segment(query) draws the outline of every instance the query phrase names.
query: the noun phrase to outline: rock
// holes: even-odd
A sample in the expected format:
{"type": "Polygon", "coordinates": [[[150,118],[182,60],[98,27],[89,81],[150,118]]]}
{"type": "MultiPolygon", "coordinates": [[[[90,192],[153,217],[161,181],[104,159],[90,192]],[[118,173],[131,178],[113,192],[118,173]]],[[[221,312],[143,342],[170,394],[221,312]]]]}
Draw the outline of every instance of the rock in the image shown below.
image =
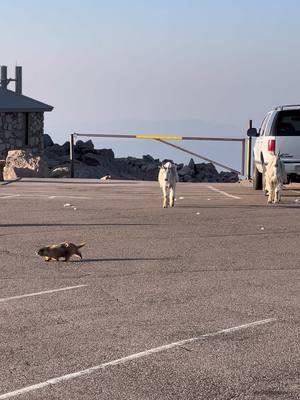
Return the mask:
{"type": "Polygon", "coordinates": [[[195,168],[195,163],[192,157],[189,162],[188,167],[192,170],[196,169],[195,168]]]}
{"type": "Polygon", "coordinates": [[[107,175],[112,175],[108,169],[99,165],[97,166],[88,166],[82,162],[75,166],[75,177],[78,178],[89,178],[96,179],[102,176],[107,175]]]}
{"type": "Polygon", "coordinates": [[[70,176],[70,168],[68,167],[56,167],[58,168],[54,168],[49,174],[49,177],[54,178],[69,178],[70,176]]]}
{"type": "Polygon", "coordinates": [[[28,177],[48,177],[48,167],[46,162],[39,156],[34,156],[30,151],[26,150],[12,150],[8,152],[6,160],[6,165],[4,168],[4,180],[13,180],[17,178],[28,177]]]}
{"type": "Polygon", "coordinates": [[[3,181],[4,180],[3,171],[3,170],[5,166],[5,160],[0,160],[0,181],[3,181]]]}
{"type": "Polygon", "coordinates": [[[239,180],[238,173],[234,172],[227,172],[221,171],[219,175],[220,181],[223,182],[238,182],[239,180]]]}
{"type": "Polygon", "coordinates": [[[183,176],[183,182],[191,182],[193,179],[191,175],[186,174],[186,175],[183,176]]]}
{"type": "Polygon", "coordinates": [[[78,153],[84,154],[90,152],[94,150],[94,145],[92,141],[93,140],[89,140],[85,142],[81,140],[78,140],[75,145],[74,147],[74,151],[78,153]]]}
{"type": "Polygon", "coordinates": [[[212,163],[198,163],[200,164],[195,164],[195,169],[196,173],[197,173],[205,171],[207,173],[214,174],[218,174],[218,173],[215,167],[212,163]]]}
{"type": "Polygon", "coordinates": [[[51,137],[49,136],[51,135],[45,134],[43,136],[44,149],[45,148],[52,146],[54,143],[51,137]]]}
{"type": "Polygon", "coordinates": [[[62,147],[64,154],[70,156],[70,143],[71,142],[67,141],[60,147],[62,147]]]}
{"type": "Polygon", "coordinates": [[[64,156],[67,155],[66,150],[63,146],[61,146],[58,144],[53,144],[52,146],[45,148],[44,153],[47,157],[52,158],[56,158],[60,156],[64,156]]]}
{"type": "Polygon", "coordinates": [[[181,168],[178,172],[179,177],[183,176],[188,175],[192,176],[194,173],[194,172],[189,166],[185,165],[185,166],[181,168]]]}
{"type": "Polygon", "coordinates": [[[112,149],[96,149],[92,151],[94,152],[93,153],[98,155],[107,160],[113,160],[115,157],[114,153],[112,149]]]}
{"type": "Polygon", "coordinates": [[[212,163],[200,163],[195,165],[196,176],[195,177],[197,181],[202,182],[215,182],[219,181],[219,176],[218,172],[215,167],[212,163]]]}
{"type": "MultiPolygon", "coordinates": [[[[148,154],[141,157],[143,158],[132,157],[116,158],[112,149],[95,149],[92,140],[85,141],[78,140],[74,146],[75,158],[75,176],[83,178],[96,178],[110,176],[115,178],[137,180],[148,180],[153,181],[157,180],[158,176],[159,165],[174,160],[165,159],[161,162],[148,154]]],[[[238,174],[230,172],[220,172],[220,175],[212,163],[197,163],[191,158],[187,166],[182,163],[176,165],[180,182],[238,182],[238,174]]],[[[62,145],[54,144],[49,135],[44,135],[44,158],[51,169],[50,176],[57,177],[66,177],[70,175],[70,154],[69,156],[70,145],[68,141],[62,145]]],[[[0,153],[2,144],[0,139],[0,153]]]]}
{"type": "Polygon", "coordinates": [[[96,155],[92,153],[87,153],[82,156],[82,162],[89,166],[96,166],[100,164],[99,160],[98,159],[97,155],[96,155]]]}
{"type": "Polygon", "coordinates": [[[45,155],[44,155],[43,159],[47,162],[49,169],[53,169],[57,167],[64,166],[68,166],[70,162],[69,157],[67,156],[62,156],[54,158],[50,158],[45,155]],[[65,164],[67,165],[62,165],[65,164]]]}
{"type": "Polygon", "coordinates": [[[142,156],[143,161],[147,163],[151,163],[155,162],[154,158],[150,155],[149,154],[147,155],[143,155],[143,158],[142,156]]]}

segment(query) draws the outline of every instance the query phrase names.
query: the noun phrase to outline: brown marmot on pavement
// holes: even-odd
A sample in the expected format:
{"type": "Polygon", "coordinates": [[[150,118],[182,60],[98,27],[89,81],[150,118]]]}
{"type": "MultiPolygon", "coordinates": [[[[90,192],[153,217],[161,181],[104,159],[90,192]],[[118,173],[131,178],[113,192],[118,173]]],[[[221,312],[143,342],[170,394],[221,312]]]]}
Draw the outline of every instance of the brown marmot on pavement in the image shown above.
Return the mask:
{"type": "Polygon", "coordinates": [[[40,256],[44,257],[46,261],[50,261],[52,259],[59,261],[60,258],[64,258],[63,262],[64,261],[68,261],[74,254],[82,259],[82,253],[78,250],[86,244],[87,243],[82,243],[78,245],[69,242],[65,242],[56,245],[46,246],[41,248],[37,253],[40,256]]]}

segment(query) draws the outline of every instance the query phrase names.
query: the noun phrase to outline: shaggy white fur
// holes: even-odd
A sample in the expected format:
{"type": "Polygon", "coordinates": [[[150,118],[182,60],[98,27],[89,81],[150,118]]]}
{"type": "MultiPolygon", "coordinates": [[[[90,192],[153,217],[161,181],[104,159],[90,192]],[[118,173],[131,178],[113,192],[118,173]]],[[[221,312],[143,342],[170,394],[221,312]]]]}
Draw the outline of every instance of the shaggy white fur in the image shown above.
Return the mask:
{"type": "Polygon", "coordinates": [[[163,208],[167,208],[169,203],[169,207],[174,207],[175,195],[176,187],[176,183],[178,180],[177,170],[175,164],[174,164],[170,162],[166,162],[165,164],[160,167],[160,169],[158,177],[158,181],[161,188],[163,192],[163,208]]]}
{"type": "Polygon", "coordinates": [[[265,168],[264,175],[265,190],[268,195],[268,203],[278,203],[280,200],[284,182],[286,181],[286,173],[285,169],[284,164],[280,158],[280,154],[273,154],[270,158],[265,168]]]}

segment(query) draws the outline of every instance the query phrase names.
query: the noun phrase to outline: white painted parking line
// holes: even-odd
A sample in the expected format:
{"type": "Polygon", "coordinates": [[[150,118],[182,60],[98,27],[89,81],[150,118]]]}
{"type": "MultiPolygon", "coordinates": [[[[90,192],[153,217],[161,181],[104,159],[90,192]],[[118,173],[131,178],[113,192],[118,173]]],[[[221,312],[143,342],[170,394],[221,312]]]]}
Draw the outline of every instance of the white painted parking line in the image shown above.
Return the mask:
{"type": "Polygon", "coordinates": [[[31,194],[18,194],[6,195],[0,196],[0,199],[19,198],[34,198],[38,197],[42,199],[49,199],[64,198],[68,198],[82,200],[87,200],[94,199],[94,197],[81,196],[65,195],[51,195],[51,196],[44,194],[38,194],[35,193],[31,194]]]}
{"type": "Polygon", "coordinates": [[[86,200],[89,199],[94,199],[91,197],[76,196],[64,195],[51,195],[53,196],[48,196],[49,199],[61,198],[65,198],[82,199],[86,200]]]}
{"type": "Polygon", "coordinates": [[[224,195],[231,198],[237,199],[241,199],[242,198],[234,195],[232,195],[224,191],[218,189],[212,186],[207,185],[209,186],[206,187],[214,191],[224,195]]]}
{"type": "Polygon", "coordinates": [[[47,294],[53,293],[57,292],[70,290],[85,287],[89,285],[82,284],[84,285],[79,285],[75,286],[65,287],[57,289],[50,290],[32,293],[21,295],[3,298],[0,298],[0,302],[7,302],[13,300],[20,299],[24,298],[37,296],[47,294]]]}
{"type": "Polygon", "coordinates": [[[0,196],[0,199],[7,199],[11,198],[20,197],[20,195],[18,194],[14,194],[16,195],[8,195],[0,196]]]}
{"type": "Polygon", "coordinates": [[[58,384],[62,382],[92,374],[94,372],[112,366],[121,364],[147,356],[155,353],[159,353],[173,348],[178,347],[204,339],[224,334],[228,334],[237,331],[265,324],[276,321],[276,318],[268,318],[270,319],[261,320],[237,326],[206,334],[196,337],[180,341],[154,348],[138,353],[133,354],[125,357],[108,362],[83,370],[47,380],[42,382],[0,395],[0,400],[4,400],[23,394],[47,387],[48,386],[58,384]]]}

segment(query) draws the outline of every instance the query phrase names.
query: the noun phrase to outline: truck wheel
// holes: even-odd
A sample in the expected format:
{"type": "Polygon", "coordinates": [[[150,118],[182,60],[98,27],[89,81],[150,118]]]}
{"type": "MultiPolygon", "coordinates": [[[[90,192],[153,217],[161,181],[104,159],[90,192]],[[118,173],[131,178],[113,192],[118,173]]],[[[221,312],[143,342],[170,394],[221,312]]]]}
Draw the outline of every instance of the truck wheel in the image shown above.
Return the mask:
{"type": "Polygon", "coordinates": [[[254,163],[253,166],[253,189],[256,190],[262,190],[263,188],[262,175],[257,169],[254,163]]]}

